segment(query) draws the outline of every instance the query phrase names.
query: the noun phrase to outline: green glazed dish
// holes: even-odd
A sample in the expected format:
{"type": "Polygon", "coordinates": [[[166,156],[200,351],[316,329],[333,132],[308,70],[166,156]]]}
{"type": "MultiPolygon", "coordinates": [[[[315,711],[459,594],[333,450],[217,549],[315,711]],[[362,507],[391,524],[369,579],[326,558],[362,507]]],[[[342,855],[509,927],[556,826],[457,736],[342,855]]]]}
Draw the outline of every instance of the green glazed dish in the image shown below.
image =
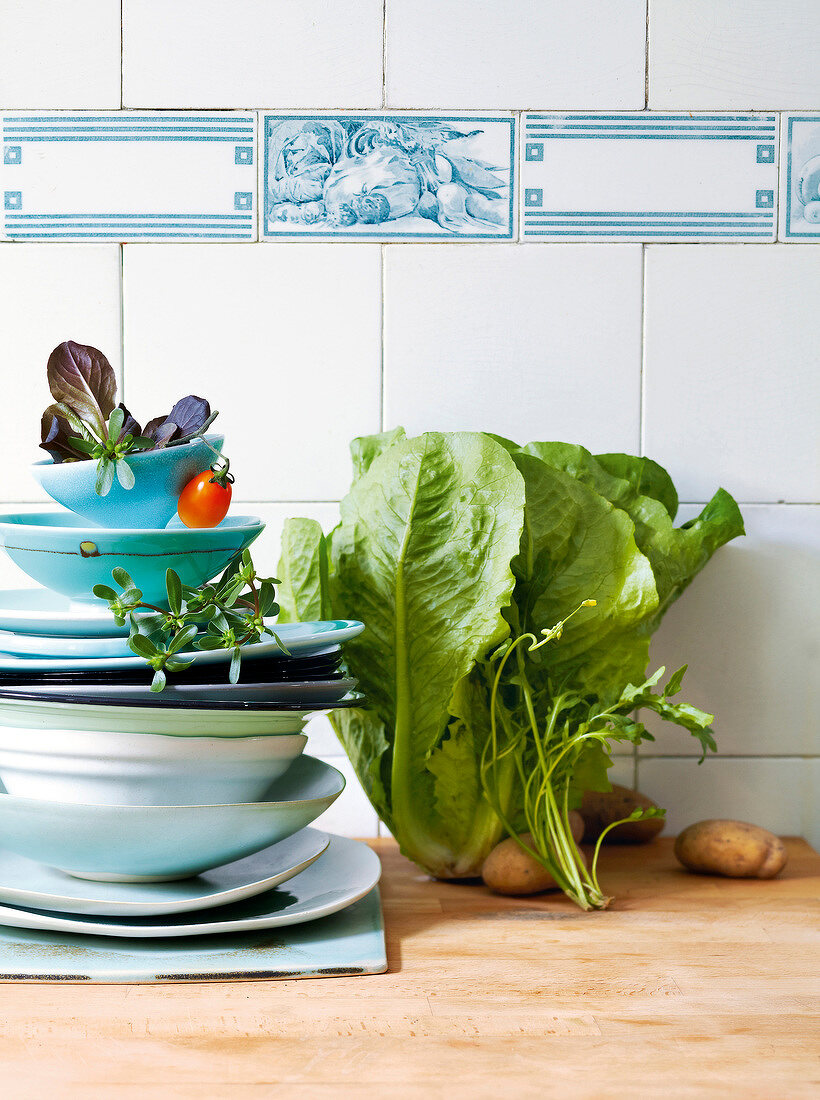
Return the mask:
{"type": "Polygon", "coordinates": [[[131,574],[146,603],[161,604],[166,598],[166,570],[170,567],[178,573],[183,584],[200,586],[221,572],[236,554],[250,545],[264,529],[264,523],[256,517],[244,516],[227,517],[218,527],[207,529],[190,529],[183,526],[159,529],[107,529],[89,526],[75,514],[55,511],[29,514],[15,513],[0,515],[0,541],[13,562],[37,582],[76,601],[100,606],[101,602],[93,595],[94,584],[111,584],[112,569],[119,566],[131,574]]]}

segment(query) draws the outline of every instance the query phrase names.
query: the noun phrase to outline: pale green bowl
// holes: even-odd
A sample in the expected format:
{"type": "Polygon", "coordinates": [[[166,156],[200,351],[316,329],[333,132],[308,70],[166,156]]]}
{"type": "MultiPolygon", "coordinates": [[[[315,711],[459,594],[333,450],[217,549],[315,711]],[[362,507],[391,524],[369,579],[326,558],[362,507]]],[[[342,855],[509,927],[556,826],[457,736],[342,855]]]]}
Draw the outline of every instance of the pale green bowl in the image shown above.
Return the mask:
{"type": "Polygon", "coordinates": [[[101,603],[92,593],[95,584],[112,586],[112,570],[119,565],[131,575],[147,603],[159,604],[166,599],[166,570],[171,566],[186,585],[199,586],[220,573],[237,553],[250,545],[264,529],[264,523],[256,517],[242,516],[227,517],[217,528],[191,529],[181,526],[156,530],[91,528],[72,513],[55,511],[29,514],[16,513],[0,515],[0,541],[13,562],[40,584],[75,601],[101,603]]]}

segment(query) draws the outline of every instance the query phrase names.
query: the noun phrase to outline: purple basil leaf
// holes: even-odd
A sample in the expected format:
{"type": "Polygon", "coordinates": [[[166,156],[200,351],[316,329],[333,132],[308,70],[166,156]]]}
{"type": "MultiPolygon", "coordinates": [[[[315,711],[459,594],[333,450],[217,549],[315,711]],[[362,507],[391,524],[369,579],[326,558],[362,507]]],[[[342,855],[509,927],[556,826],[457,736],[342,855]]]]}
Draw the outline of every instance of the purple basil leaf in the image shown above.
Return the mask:
{"type": "Polygon", "coordinates": [[[119,439],[126,434],[130,434],[135,437],[142,435],[142,430],[139,424],[124,404],[121,401],[118,406],[123,412],[124,416],[123,426],[120,435],[119,439]]]}
{"type": "Polygon", "coordinates": [[[47,374],[50,390],[56,401],[65,403],[103,439],[107,438],[105,424],[116,403],[117,384],[113,369],[104,354],[95,348],[79,344],[73,341],[65,341],[52,351],[47,364],[47,374]]]}
{"type": "Polygon", "coordinates": [[[145,438],[153,439],[157,448],[163,447],[179,434],[179,429],[176,423],[171,420],[169,416],[160,416],[149,421],[146,425],[142,433],[145,438]]]}
{"type": "Polygon", "coordinates": [[[189,395],[176,402],[168,416],[169,420],[173,421],[179,428],[180,435],[185,438],[190,437],[200,431],[210,416],[211,412],[209,401],[194,395],[189,395]]]}
{"type": "Polygon", "coordinates": [[[72,437],[76,435],[64,418],[56,414],[54,406],[49,406],[42,415],[41,426],[41,442],[40,447],[48,452],[56,463],[66,459],[79,458],[87,458],[87,455],[75,449],[72,442],[72,437]]]}

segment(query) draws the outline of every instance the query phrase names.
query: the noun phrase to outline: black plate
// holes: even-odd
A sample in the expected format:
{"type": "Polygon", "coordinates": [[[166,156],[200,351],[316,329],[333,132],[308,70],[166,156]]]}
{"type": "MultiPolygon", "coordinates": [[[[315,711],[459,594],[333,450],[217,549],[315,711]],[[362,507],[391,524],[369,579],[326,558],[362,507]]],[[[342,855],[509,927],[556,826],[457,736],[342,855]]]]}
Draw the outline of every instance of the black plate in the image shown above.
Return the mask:
{"type": "Polygon", "coordinates": [[[325,712],[337,709],[346,709],[363,706],[364,694],[352,692],[350,697],[334,703],[320,703],[300,704],[294,703],[188,700],[165,698],[159,692],[155,697],[136,700],[124,700],[108,696],[90,697],[69,693],[57,693],[46,696],[31,692],[0,688],[0,699],[11,699],[41,704],[45,702],[76,705],[88,705],[167,708],[195,710],[209,710],[255,712],[279,711],[284,712],[325,712]]]}
{"type": "MultiPolygon", "coordinates": [[[[340,677],[341,653],[337,651],[322,657],[266,658],[241,662],[239,683],[273,683],[297,680],[326,680],[340,677]]],[[[98,684],[137,685],[150,684],[154,672],[147,666],[120,670],[72,671],[53,670],[27,672],[23,669],[0,672],[0,688],[37,683],[71,686],[86,684],[98,684]]],[[[226,683],[228,678],[228,663],[216,665],[194,664],[189,668],[172,674],[174,682],[181,685],[214,684],[226,683]]]]}

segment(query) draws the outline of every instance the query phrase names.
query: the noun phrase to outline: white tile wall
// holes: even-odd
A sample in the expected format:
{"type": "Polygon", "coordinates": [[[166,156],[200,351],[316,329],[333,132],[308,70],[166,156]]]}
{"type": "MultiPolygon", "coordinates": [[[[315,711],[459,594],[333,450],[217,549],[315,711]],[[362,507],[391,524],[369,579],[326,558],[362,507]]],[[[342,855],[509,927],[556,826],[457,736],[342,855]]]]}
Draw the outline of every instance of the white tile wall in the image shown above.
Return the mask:
{"type": "Polygon", "coordinates": [[[817,409],[820,390],[817,350],[820,340],[820,310],[816,309],[814,284],[820,274],[820,252],[777,245],[661,246],[647,249],[644,381],[644,451],[671,470],[682,500],[705,501],[720,484],[741,501],[814,501],[820,499],[820,463],[818,459],[817,409]]]}
{"type": "Polygon", "coordinates": [[[635,450],[639,444],[642,259],[640,246],[498,246],[491,250],[482,246],[386,248],[384,378],[386,427],[402,424],[411,433],[427,430],[488,430],[520,440],[564,439],[580,442],[596,451],[635,450]]]}
{"type": "Polygon", "coordinates": [[[388,107],[533,108],[640,109],[644,108],[645,0],[578,0],[570,5],[557,0],[508,0],[504,3],[476,3],[472,0],[386,0],[386,90],[388,107]]]}
{"type": "Polygon", "coordinates": [[[68,338],[100,348],[118,372],[121,364],[120,301],[120,258],[118,245],[89,246],[0,244],[0,331],[3,340],[2,367],[3,406],[2,417],[3,464],[0,498],[3,502],[47,500],[29,473],[29,463],[49,457],[39,449],[41,413],[52,401],[46,379],[46,365],[49,354],[60,343],[68,338]]]}
{"type": "Polygon", "coordinates": [[[803,793],[806,785],[805,760],[770,757],[766,759],[730,758],[710,758],[699,765],[694,758],[641,760],[639,766],[639,787],[645,794],[667,809],[665,833],[675,834],[694,822],[710,818],[727,818],[751,822],[781,835],[800,835],[804,832],[803,793]]]}
{"type": "Polygon", "coordinates": [[[157,414],[187,392],[200,393],[222,412],[217,423],[229,439],[238,500],[338,500],[349,484],[348,442],[352,436],[379,430],[380,393],[381,265],[378,245],[282,245],[272,248],[245,246],[125,245],[123,286],[126,341],[125,390],[129,406],[137,417],[157,414]]]}
{"type": "MultiPolygon", "coordinates": [[[[349,480],[348,439],[401,422],[410,430],[485,428],[518,438],[563,438],[599,449],[645,452],[667,464],[685,501],[705,500],[720,483],[745,502],[748,537],[723,550],[670,613],[655,640],[653,660],[691,664],[684,695],[716,711],[720,756],[697,768],[688,736],[663,728],[656,744],[617,759],[613,779],[638,785],[669,808],[670,831],[708,814],[737,815],[820,842],[820,745],[816,723],[818,493],[817,435],[820,249],[770,245],[474,244],[281,244],[269,245],[0,245],[1,431],[5,446],[0,502],[30,510],[39,496],[27,474],[47,393],[43,370],[49,350],[68,336],[98,345],[119,369],[123,345],[125,397],[139,415],[152,415],[186,391],[203,392],[220,407],[237,475],[236,509],[261,513],[268,523],[255,555],[274,572],[281,524],[286,515],[313,515],[330,528],[349,480]]],[[[456,0],[290,0],[73,2],[0,0],[0,114],[117,109],[284,111],[577,112],[608,127],[632,112],[643,126],[647,75],[650,111],[696,119],[699,112],[820,112],[820,8],[814,0],[649,0],[649,73],[645,68],[647,0],[514,0],[495,4],[456,0]],[[122,64],[118,14],[124,19],[122,64]]],[[[601,164],[597,147],[590,163],[569,170],[550,158],[548,183],[565,185],[568,210],[657,210],[658,174],[627,171],[625,157],[601,164]]],[[[709,201],[680,208],[706,210],[729,179],[718,141],[680,139],[681,165],[664,183],[709,201]]],[[[375,833],[377,823],[325,718],[310,723],[311,752],[342,765],[351,782],[324,824],[348,833],[375,833]]],[[[144,201],[154,186],[137,163],[117,182],[144,201]]],[[[739,138],[732,153],[739,176],[774,170],[756,157],[744,168],[739,138]]],[[[0,191],[15,191],[15,152],[7,151],[0,191]]],[[[0,585],[27,584],[11,567],[0,565],[0,585]]],[[[796,158],[814,156],[812,138],[796,158]]]]}
{"type": "Polygon", "coordinates": [[[377,107],[382,103],[383,0],[235,0],[228,4],[219,0],[123,0],[123,104],[132,107],[300,107],[377,107]]]}
{"type": "MultiPolygon", "coordinates": [[[[351,764],[344,755],[331,755],[323,758],[343,774],[346,781],[345,789],[334,804],[312,824],[317,828],[341,835],[357,837],[378,835],[378,819],[357,780],[351,764]]],[[[310,731],[307,751],[314,755],[318,755],[313,746],[310,731]]]]}
{"type": "Polygon", "coordinates": [[[716,3],[712,0],[649,0],[649,107],[655,111],[670,108],[735,108],[742,109],[815,108],[820,102],[820,68],[817,63],[820,46],[820,14],[815,0],[780,0],[776,3],[747,0],[716,3]]]}
{"type": "MultiPolygon", "coordinates": [[[[719,753],[739,755],[784,755],[816,752],[820,706],[820,622],[816,613],[820,600],[820,506],[781,505],[749,506],[742,508],[747,535],[723,547],[670,611],[652,641],[651,668],[664,664],[670,673],[685,663],[689,664],[681,697],[716,713],[715,730],[719,753]]],[[[646,721],[658,740],[642,745],[641,754],[657,755],[700,754],[698,741],[686,732],[658,721],[646,721]]],[[[699,507],[682,507],[678,524],[698,514],[699,507]]]]}
{"type": "Polygon", "coordinates": [[[118,108],[120,104],[120,12],[118,4],[105,0],[4,0],[0,5],[0,108],[56,108],[118,108]]]}

